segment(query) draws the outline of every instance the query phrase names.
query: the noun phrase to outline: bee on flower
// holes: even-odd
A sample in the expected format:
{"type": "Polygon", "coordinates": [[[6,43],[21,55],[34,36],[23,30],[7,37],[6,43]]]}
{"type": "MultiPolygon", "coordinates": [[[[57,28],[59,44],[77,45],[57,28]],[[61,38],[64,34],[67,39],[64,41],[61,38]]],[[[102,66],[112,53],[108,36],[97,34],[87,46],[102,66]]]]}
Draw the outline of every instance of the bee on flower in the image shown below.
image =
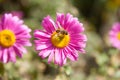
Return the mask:
{"type": "Polygon", "coordinates": [[[52,62],[53,61],[54,63],[60,65],[58,66],[62,66],[66,63],[67,59],[68,58],[73,61],[76,61],[78,58],[78,53],[81,52],[79,53],[84,53],[85,51],[84,49],[86,45],[86,41],[87,41],[86,35],[82,34],[83,31],[84,33],[84,29],[83,24],[78,21],[78,18],[72,16],[71,14],[67,13],[66,15],[59,13],[57,15],[56,21],[52,21],[54,20],[49,16],[45,17],[42,22],[42,25],[44,29],[42,30],[35,30],[34,33],[34,37],[36,38],[35,43],[36,50],[40,51],[39,52],[39,56],[43,58],[49,57],[48,58],[48,63],[52,62]]]}

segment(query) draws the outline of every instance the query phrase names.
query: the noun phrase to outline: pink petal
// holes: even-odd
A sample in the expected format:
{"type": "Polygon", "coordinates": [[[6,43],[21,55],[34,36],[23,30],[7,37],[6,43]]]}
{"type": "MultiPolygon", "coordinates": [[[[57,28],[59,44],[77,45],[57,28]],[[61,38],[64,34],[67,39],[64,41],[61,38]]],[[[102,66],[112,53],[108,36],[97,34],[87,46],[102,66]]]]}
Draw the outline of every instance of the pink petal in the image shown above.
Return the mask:
{"type": "Polygon", "coordinates": [[[77,57],[73,55],[75,54],[73,52],[69,52],[69,54],[67,56],[70,60],[75,61],[77,60],[77,57]]]}
{"type": "Polygon", "coordinates": [[[63,25],[64,29],[66,29],[70,26],[72,25],[70,24],[72,20],[73,16],[72,15],[68,13],[69,14],[66,14],[64,22],[64,27],[63,25]]]}
{"type": "Polygon", "coordinates": [[[50,39],[40,39],[38,40],[34,40],[35,44],[43,44],[51,42],[50,41],[50,39]]]}
{"type": "Polygon", "coordinates": [[[76,52],[73,50],[72,50],[68,47],[66,48],[67,56],[68,58],[73,61],[76,61],[78,57],[76,52]]]}
{"type": "Polygon", "coordinates": [[[120,31],[120,23],[118,22],[117,22],[113,24],[112,31],[116,32],[120,31]]]}
{"type": "Polygon", "coordinates": [[[64,22],[65,18],[64,14],[58,13],[57,14],[57,19],[56,17],[57,25],[58,27],[59,25],[60,24],[63,28],[64,26],[64,22]]]}
{"type": "Polygon", "coordinates": [[[3,16],[3,20],[2,21],[4,22],[1,22],[5,25],[3,25],[3,29],[8,29],[13,30],[17,28],[15,27],[22,25],[20,24],[24,22],[22,20],[18,20],[20,19],[16,16],[12,16],[12,14],[6,14],[3,16]],[[13,28],[13,26],[14,26],[14,27],[13,28]]]}
{"type": "Polygon", "coordinates": [[[4,14],[4,16],[2,18],[2,29],[5,29],[10,26],[11,22],[10,24],[10,21],[9,21],[12,16],[12,14],[4,14]]]}
{"type": "Polygon", "coordinates": [[[8,59],[8,50],[7,49],[3,49],[3,63],[7,63],[8,59]]]}
{"type": "Polygon", "coordinates": [[[10,59],[12,62],[16,62],[16,55],[13,49],[13,47],[9,48],[9,52],[8,50],[9,53],[10,59]]]}
{"type": "Polygon", "coordinates": [[[43,31],[39,30],[35,30],[34,35],[35,38],[40,38],[38,39],[43,38],[50,38],[52,36],[43,31]]]}
{"type": "Polygon", "coordinates": [[[24,46],[31,46],[32,45],[28,39],[18,39],[17,38],[16,43],[20,44],[24,46]]]}
{"type": "MultiPolygon", "coordinates": [[[[0,32],[2,29],[2,22],[0,22],[0,32]]],[[[0,18],[0,20],[1,20],[1,19],[0,18]]]]}
{"type": "Polygon", "coordinates": [[[39,56],[43,57],[41,58],[46,58],[48,55],[49,57],[49,55],[51,52],[52,48],[50,48],[40,51],[39,56]]]}
{"type": "Polygon", "coordinates": [[[85,41],[83,42],[87,41],[87,39],[86,35],[82,34],[71,34],[70,37],[71,37],[71,41],[78,41],[76,42],[81,41],[85,41]]]}
{"type": "Polygon", "coordinates": [[[55,52],[55,64],[57,64],[61,66],[63,66],[64,62],[65,64],[66,62],[65,52],[64,54],[62,49],[56,49],[55,52]]]}
{"type": "Polygon", "coordinates": [[[81,48],[85,48],[86,46],[86,42],[80,42],[76,43],[72,42],[68,44],[76,49],[81,48]]]}
{"type": "Polygon", "coordinates": [[[22,54],[21,50],[18,50],[20,49],[16,46],[13,46],[13,48],[18,57],[22,58],[22,54]]]}
{"type": "Polygon", "coordinates": [[[23,40],[31,38],[30,34],[23,34],[25,35],[19,34],[21,35],[16,35],[16,39],[22,39],[20,40],[24,39],[23,40]]]}
{"type": "MultiPolygon", "coordinates": [[[[66,52],[63,50],[61,51],[63,64],[66,64],[67,59],[66,52]]],[[[61,66],[62,66],[62,65],[61,64],[61,66]]]]}
{"type": "Polygon", "coordinates": [[[19,24],[14,28],[16,29],[13,30],[16,35],[21,34],[28,34],[30,31],[31,33],[31,31],[30,27],[29,29],[27,25],[19,24]]]}
{"type": "Polygon", "coordinates": [[[47,32],[52,33],[54,30],[55,32],[55,24],[53,20],[52,20],[50,16],[47,16],[47,18],[46,16],[42,22],[42,25],[45,29],[47,32]]]}
{"type": "Polygon", "coordinates": [[[16,43],[14,45],[17,47],[15,48],[19,48],[17,49],[24,53],[27,53],[26,47],[25,49],[21,44],[16,43]]]}
{"type": "Polygon", "coordinates": [[[61,59],[62,61],[61,56],[61,52],[60,54],[59,49],[55,49],[54,51],[55,57],[55,64],[59,64],[60,66],[61,63],[61,59]]]}
{"type": "Polygon", "coordinates": [[[82,23],[78,23],[80,22],[76,19],[78,18],[73,18],[71,24],[70,22],[70,26],[66,29],[70,34],[83,32],[84,30],[83,24],[82,23]]]}
{"type": "Polygon", "coordinates": [[[2,51],[3,51],[2,47],[0,47],[0,60],[2,60],[2,55],[3,55],[2,51]]]}
{"type": "Polygon", "coordinates": [[[40,50],[45,49],[53,45],[49,43],[47,44],[36,44],[36,50],[40,50]]]}
{"type": "Polygon", "coordinates": [[[51,50],[51,53],[49,57],[48,58],[48,63],[51,63],[52,59],[53,61],[54,54],[54,50],[55,49],[51,50]]]}

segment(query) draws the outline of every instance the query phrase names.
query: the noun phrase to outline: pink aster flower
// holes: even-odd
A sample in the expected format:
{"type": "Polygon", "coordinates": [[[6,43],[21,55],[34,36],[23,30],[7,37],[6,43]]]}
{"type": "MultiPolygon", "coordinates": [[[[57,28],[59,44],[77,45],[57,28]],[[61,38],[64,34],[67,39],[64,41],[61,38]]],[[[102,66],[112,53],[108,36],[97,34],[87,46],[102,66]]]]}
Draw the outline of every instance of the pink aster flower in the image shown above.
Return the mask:
{"type": "Polygon", "coordinates": [[[120,49],[120,23],[118,22],[116,23],[114,23],[112,28],[109,33],[109,35],[110,41],[113,47],[120,49]]]}
{"type": "Polygon", "coordinates": [[[29,38],[31,38],[31,35],[28,33],[32,30],[30,29],[25,25],[24,25],[22,20],[21,20],[16,16],[11,15],[13,14],[4,14],[0,20],[0,61],[3,61],[1,62],[6,63],[10,61],[15,62],[16,60],[16,56],[20,57],[21,58],[24,52],[25,54],[27,50],[23,47],[26,46],[31,46],[31,43],[29,42],[29,38]]]}
{"type": "Polygon", "coordinates": [[[61,66],[65,64],[67,59],[68,58],[73,61],[77,60],[78,56],[78,52],[84,53],[85,52],[84,50],[86,43],[86,35],[82,34],[82,33],[84,30],[83,24],[79,22],[77,18],[75,18],[70,14],[69,13],[65,15],[60,13],[56,15],[58,16],[57,17],[55,22],[52,20],[50,16],[45,17],[43,21],[42,20],[42,25],[45,30],[35,30],[34,35],[34,37],[38,40],[35,40],[36,50],[40,51],[39,54],[40,57],[44,58],[48,57],[48,63],[51,63],[49,62],[54,61],[54,63],[59,65],[61,66]]]}

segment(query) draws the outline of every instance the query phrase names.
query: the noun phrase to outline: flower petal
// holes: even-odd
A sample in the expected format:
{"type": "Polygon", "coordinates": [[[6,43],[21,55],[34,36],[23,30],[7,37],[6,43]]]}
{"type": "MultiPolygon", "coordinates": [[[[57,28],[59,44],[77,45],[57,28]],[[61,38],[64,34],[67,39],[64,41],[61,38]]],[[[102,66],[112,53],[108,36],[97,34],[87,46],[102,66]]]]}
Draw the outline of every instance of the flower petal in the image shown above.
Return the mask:
{"type": "Polygon", "coordinates": [[[52,59],[53,61],[54,55],[54,50],[55,49],[51,50],[51,53],[49,57],[48,58],[48,63],[51,63],[52,59]]]}
{"type": "Polygon", "coordinates": [[[3,63],[7,63],[8,59],[8,50],[7,49],[3,49],[3,63]]]}
{"type": "Polygon", "coordinates": [[[34,37],[39,39],[44,38],[50,38],[51,36],[46,32],[39,30],[35,30],[34,33],[34,37]]]}
{"type": "Polygon", "coordinates": [[[66,49],[67,54],[68,52],[67,56],[70,60],[75,61],[76,61],[78,57],[77,53],[68,47],[66,49]]]}
{"type": "Polygon", "coordinates": [[[40,50],[48,48],[49,47],[53,45],[50,43],[46,43],[44,44],[36,44],[36,50],[40,50]]]}
{"type": "Polygon", "coordinates": [[[75,33],[79,33],[84,31],[84,28],[82,23],[78,23],[80,22],[76,19],[78,18],[73,18],[73,19],[70,24],[70,26],[68,26],[66,30],[71,34],[75,33]]]}
{"type": "Polygon", "coordinates": [[[59,49],[55,49],[54,52],[55,56],[54,63],[60,65],[62,60],[61,57],[61,52],[60,54],[59,49]]]}
{"type": "Polygon", "coordinates": [[[54,21],[50,18],[52,17],[48,16],[44,18],[42,22],[42,26],[44,27],[47,32],[52,33],[54,30],[55,32],[55,26],[56,28],[54,21]]]}
{"type": "Polygon", "coordinates": [[[27,53],[26,47],[25,49],[21,44],[16,43],[13,45],[17,46],[15,47],[19,49],[17,50],[19,50],[23,53],[27,53]]]}
{"type": "Polygon", "coordinates": [[[10,59],[12,62],[16,62],[16,57],[15,53],[13,49],[13,47],[11,47],[8,49],[9,57],[10,55],[10,59]]]}
{"type": "Polygon", "coordinates": [[[60,26],[64,28],[65,28],[64,23],[65,18],[64,14],[58,13],[57,12],[57,16],[56,21],[58,22],[56,22],[58,27],[60,27],[60,26]]]}
{"type": "Polygon", "coordinates": [[[66,51],[65,53],[64,48],[61,52],[62,56],[63,65],[66,64],[67,58],[66,51]]]}
{"type": "Polygon", "coordinates": [[[65,52],[64,54],[62,49],[55,49],[55,62],[54,63],[59,65],[62,66],[64,66],[62,65],[66,63],[66,57],[65,52]]]}
{"type": "Polygon", "coordinates": [[[41,58],[47,58],[45,57],[49,56],[50,52],[51,54],[52,47],[45,49],[41,51],[40,50],[39,56],[43,57],[41,58]]]}
{"type": "Polygon", "coordinates": [[[0,60],[2,60],[2,55],[3,55],[2,51],[3,51],[2,47],[0,45],[0,60]]]}
{"type": "Polygon", "coordinates": [[[28,39],[17,39],[16,42],[18,44],[20,44],[24,46],[31,46],[32,45],[28,39]]]}
{"type": "Polygon", "coordinates": [[[21,50],[19,50],[18,46],[14,45],[13,48],[18,57],[22,58],[22,54],[21,50]]]}

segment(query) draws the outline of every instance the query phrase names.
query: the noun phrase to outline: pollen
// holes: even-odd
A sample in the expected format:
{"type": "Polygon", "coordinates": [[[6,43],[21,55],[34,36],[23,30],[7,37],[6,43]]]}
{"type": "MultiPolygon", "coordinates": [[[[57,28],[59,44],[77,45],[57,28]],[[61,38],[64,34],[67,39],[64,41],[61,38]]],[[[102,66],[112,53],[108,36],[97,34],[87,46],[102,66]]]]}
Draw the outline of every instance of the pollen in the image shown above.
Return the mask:
{"type": "Polygon", "coordinates": [[[0,31],[0,44],[1,46],[7,48],[5,47],[10,47],[11,46],[15,43],[16,39],[15,34],[10,30],[4,30],[0,31]]]}
{"type": "Polygon", "coordinates": [[[51,36],[51,41],[54,46],[58,48],[63,48],[68,45],[70,41],[70,37],[68,33],[66,32],[68,31],[62,30],[57,30],[54,32],[53,33],[51,36]]]}
{"type": "Polygon", "coordinates": [[[120,40],[120,32],[118,32],[117,35],[117,39],[120,40]]]}

